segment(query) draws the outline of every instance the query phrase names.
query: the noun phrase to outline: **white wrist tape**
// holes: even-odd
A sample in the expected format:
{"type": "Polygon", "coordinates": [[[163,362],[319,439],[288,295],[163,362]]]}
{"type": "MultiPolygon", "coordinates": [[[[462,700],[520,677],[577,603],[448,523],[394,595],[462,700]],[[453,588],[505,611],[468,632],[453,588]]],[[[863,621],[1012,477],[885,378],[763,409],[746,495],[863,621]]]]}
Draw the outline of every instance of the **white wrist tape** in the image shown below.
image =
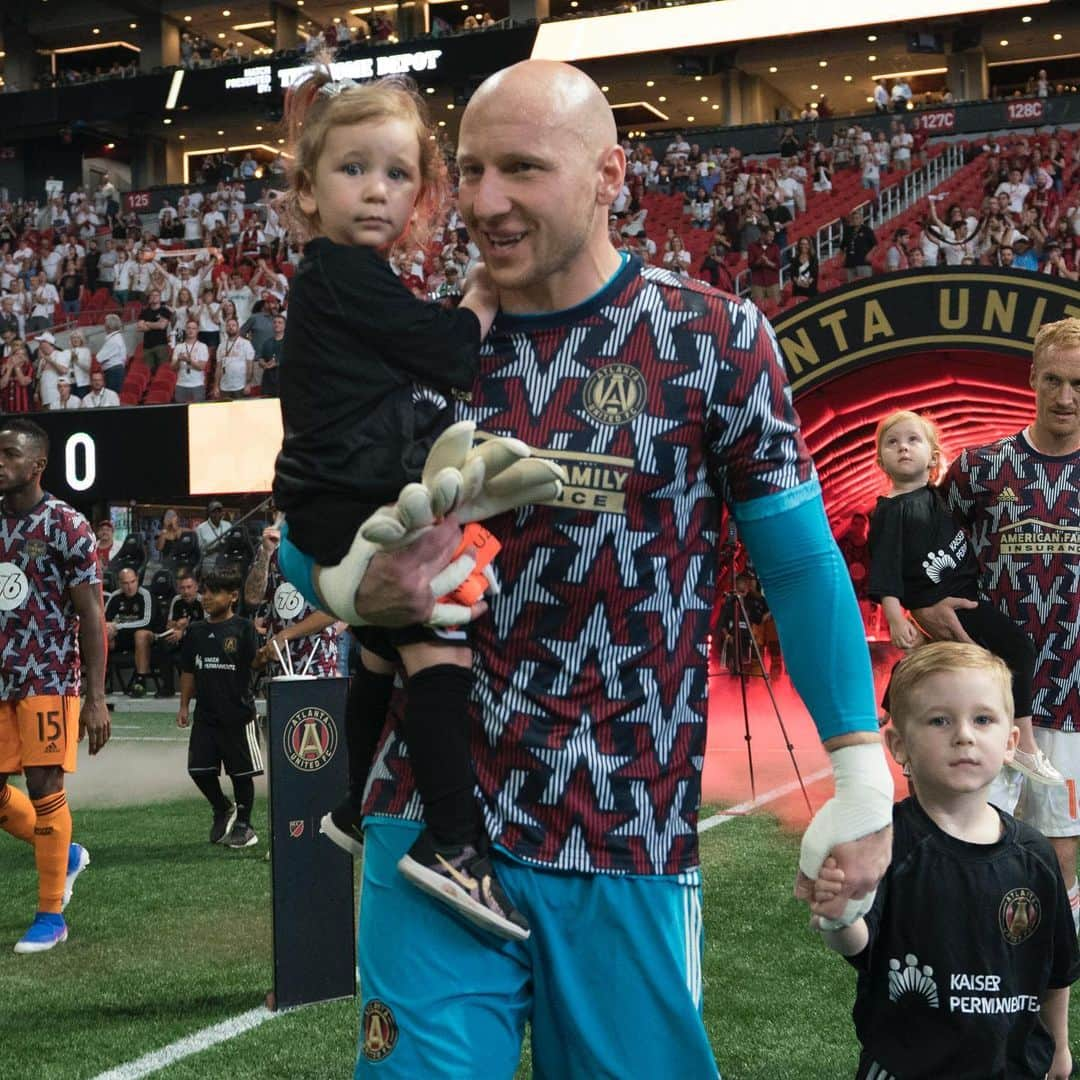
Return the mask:
{"type": "MultiPolygon", "coordinates": [[[[812,880],[817,878],[824,860],[837,845],[857,840],[881,830],[891,824],[894,792],[892,777],[886,761],[883,746],[876,742],[844,747],[830,753],[835,783],[834,796],[817,812],[803,836],[799,863],[801,872],[812,880]]],[[[864,898],[849,901],[843,917],[836,920],[822,920],[822,929],[836,929],[850,924],[870,910],[875,895],[872,891],[864,898]]]]}

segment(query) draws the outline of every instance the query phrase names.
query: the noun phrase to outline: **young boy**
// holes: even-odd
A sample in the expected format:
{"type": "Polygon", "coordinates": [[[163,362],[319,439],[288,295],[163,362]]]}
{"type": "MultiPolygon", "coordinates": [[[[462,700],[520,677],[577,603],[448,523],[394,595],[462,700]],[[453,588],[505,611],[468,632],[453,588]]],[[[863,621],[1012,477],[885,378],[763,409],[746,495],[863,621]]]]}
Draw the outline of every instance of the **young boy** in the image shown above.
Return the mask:
{"type": "Polygon", "coordinates": [[[209,842],[236,848],[252,847],[259,841],[250,823],[254,794],[253,778],[264,772],[251,684],[252,670],[257,668],[258,641],[252,621],[234,615],[241,587],[240,575],[229,570],[206,574],[202,588],[203,621],[190,623],[180,650],[181,695],[176,724],[183,728],[188,726],[191,697],[197,701],[189,745],[188,772],[214,810],[209,842]],[[224,796],[218,777],[222,764],[232,781],[235,805],[224,796]]]}
{"type": "Polygon", "coordinates": [[[1041,834],[987,803],[987,791],[998,772],[1013,754],[1019,734],[1014,722],[1010,671],[1004,662],[978,646],[943,641],[918,648],[895,669],[890,690],[891,725],[885,732],[890,751],[912,781],[914,795],[894,807],[893,860],[868,916],[838,930],[831,921],[845,905],[838,895],[844,876],[833,859],[827,859],[815,884],[814,923],[829,947],[847,957],[859,973],[853,1018],[862,1049],[857,1078],[1012,1080],[1069,1077],[1072,1065],[1068,1044],[1068,987],[1080,974],[1080,956],[1065,889],[1051,845],[1041,834]]]}

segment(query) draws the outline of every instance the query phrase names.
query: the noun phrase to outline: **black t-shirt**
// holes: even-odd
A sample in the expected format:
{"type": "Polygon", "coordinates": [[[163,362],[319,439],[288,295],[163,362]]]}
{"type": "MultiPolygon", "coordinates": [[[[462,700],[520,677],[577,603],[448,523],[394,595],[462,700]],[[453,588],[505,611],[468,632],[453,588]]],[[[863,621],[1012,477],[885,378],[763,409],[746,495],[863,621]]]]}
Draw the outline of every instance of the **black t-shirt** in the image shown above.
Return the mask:
{"type": "Polygon", "coordinates": [[[877,603],[885,596],[896,596],[905,607],[916,608],[929,606],[948,596],[977,600],[979,569],[971,544],[964,530],[958,526],[936,490],[927,486],[892,497],[880,496],[871,517],[870,539],[871,559],[869,594],[877,603]]]}
{"type": "Polygon", "coordinates": [[[78,300],[81,292],[82,281],[81,276],[77,273],[67,273],[62,276],[60,282],[60,296],[63,301],[73,301],[78,300]]]}
{"type": "Polygon", "coordinates": [[[876,240],[873,230],[865,223],[856,228],[848,225],[843,226],[842,243],[845,254],[844,266],[849,268],[866,265],[869,253],[876,245],[876,240]]]}
{"type": "Polygon", "coordinates": [[[204,614],[201,603],[198,598],[188,601],[179,595],[172,598],[168,614],[168,621],[177,621],[184,618],[188,619],[190,624],[204,619],[204,614]]]}
{"type": "Polygon", "coordinates": [[[275,504],[287,514],[291,540],[323,566],[336,564],[347,552],[360,522],[376,506],[393,499],[404,484],[417,479],[431,443],[452,419],[444,394],[470,391],[477,376],[480,320],[468,309],[449,309],[416,299],[376,251],[317,238],[306,245],[304,257],[293,280],[279,383],[283,405],[284,437],[273,488],[275,504]]]}
{"type": "MultiPolygon", "coordinates": [[[[168,329],[149,329],[144,332],[143,343],[144,349],[165,345],[167,341],[168,329]]],[[[171,321],[172,313],[170,309],[163,305],[156,308],[145,307],[138,316],[141,321],[153,322],[163,318],[171,321]]]]}
{"type": "Polygon", "coordinates": [[[267,396],[277,396],[279,389],[280,370],[284,353],[284,339],[279,340],[272,337],[263,344],[260,358],[268,360],[273,359],[277,361],[278,367],[263,371],[261,386],[263,394],[267,396]]]}
{"type": "Polygon", "coordinates": [[[184,637],[180,652],[180,665],[183,672],[195,675],[195,721],[215,726],[238,726],[248,723],[254,712],[254,700],[251,687],[251,665],[258,648],[255,628],[252,621],[236,616],[218,622],[198,621],[190,625],[184,637]]]}
{"type": "Polygon", "coordinates": [[[1039,832],[1001,811],[1002,837],[996,844],[969,844],[942,832],[912,797],[895,806],[892,862],[866,919],[871,938],[865,951],[848,959],[859,972],[853,1018],[865,1056],[898,1080],[1043,1080],[1052,1059],[1055,1044],[1039,1017],[1039,998],[1049,989],[1066,988],[1080,976],[1080,951],[1065,889],[1051,845],[1039,832]]]}
{"type": "Polygon", "coordinates": [[[766,209],[766,215],[777,230],[782,230],[793,220],[793,216],[784,204],[780,203],[775,207],[766,209]]]}
{"type": "Polygon", "coordinates": [[[128,596],[118,591],[111,596],[105,608],[105,621],[117,623],[117,629],[151,629],[153,622],[153,605],[151,596],[147,589],[140,587],[133,596],[128,596]]]}

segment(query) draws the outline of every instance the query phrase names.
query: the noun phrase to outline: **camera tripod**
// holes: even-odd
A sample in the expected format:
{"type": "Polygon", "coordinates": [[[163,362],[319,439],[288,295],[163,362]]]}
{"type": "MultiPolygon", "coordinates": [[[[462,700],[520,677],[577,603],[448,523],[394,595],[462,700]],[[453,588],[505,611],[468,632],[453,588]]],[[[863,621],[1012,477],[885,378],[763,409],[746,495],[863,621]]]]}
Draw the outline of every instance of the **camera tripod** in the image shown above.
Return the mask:
{"type": "Polygon", "coordinates": [[[730,588],[724,593],[724,612],[731,603],[732,627],[728,647],[734,650],[735,672],[739,678],[746,747],[752,798],[756,800],[756,787],[746,681],[751,677],[761,677],[764,682],[771,704],[808,810],[813,815],[813,810],[786,726],[772,688],[771,678],[766,668],[760,647],[751,629],[751,621],[744,597],[737,589],[737,557],[741,546],[735,533],[735,525],[731,522],[729,539],[725,542],[721,555],[726,556],[730,588]],[[743,634],[749,639],[750,653],[744,653],[743,634]],[[756,661],[757,671],[747,671],[756,661]]]}

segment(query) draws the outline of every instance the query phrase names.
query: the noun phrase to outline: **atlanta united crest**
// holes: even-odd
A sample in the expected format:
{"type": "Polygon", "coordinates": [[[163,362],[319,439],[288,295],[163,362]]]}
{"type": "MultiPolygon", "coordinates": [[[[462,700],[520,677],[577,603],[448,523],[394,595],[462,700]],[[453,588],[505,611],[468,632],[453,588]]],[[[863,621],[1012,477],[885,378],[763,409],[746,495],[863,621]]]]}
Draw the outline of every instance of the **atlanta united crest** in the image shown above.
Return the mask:
{"type": "Polygon", "coordinates": [[[1041,904],[1038,897],[1032,890],[1025,888],[1017,888],[1008,892],[1001,901],[998,915],[999,927],[1005,940],[1010,944],[1019,944],[1029,938],[1038,927],[1041,921],[1041,904]]]}
{"type": "Polygon", "coordinates": [[[283,746],[286,757],[295,768],[304,772],[314,772],[325,766],[333,757],[338,745],[338,734],[335,722],[329,713],[319,707],[309,707],[294,713],[286,723],[283,734],[283,746]]]}
{"type": "Polygon", "coordinates": [[[399,1032],[396,1020],[390,1007],[376,999],[372,999],[365,1005],[362,1018],[363,1044],[363,1055],[369,1060],[375,1062],[385,1059],[395,1049],[399,1032]]]}
{"type": "Polygon", "coordinates": [[[628,364],[612,363],[599,368],[590,375],[583,388],[583,399],[584,407],[591,417],[600,423],[613,426],[626,423],[638,416],[646,407],[647,387],[643,376],[636,368],[628,364]]]}

